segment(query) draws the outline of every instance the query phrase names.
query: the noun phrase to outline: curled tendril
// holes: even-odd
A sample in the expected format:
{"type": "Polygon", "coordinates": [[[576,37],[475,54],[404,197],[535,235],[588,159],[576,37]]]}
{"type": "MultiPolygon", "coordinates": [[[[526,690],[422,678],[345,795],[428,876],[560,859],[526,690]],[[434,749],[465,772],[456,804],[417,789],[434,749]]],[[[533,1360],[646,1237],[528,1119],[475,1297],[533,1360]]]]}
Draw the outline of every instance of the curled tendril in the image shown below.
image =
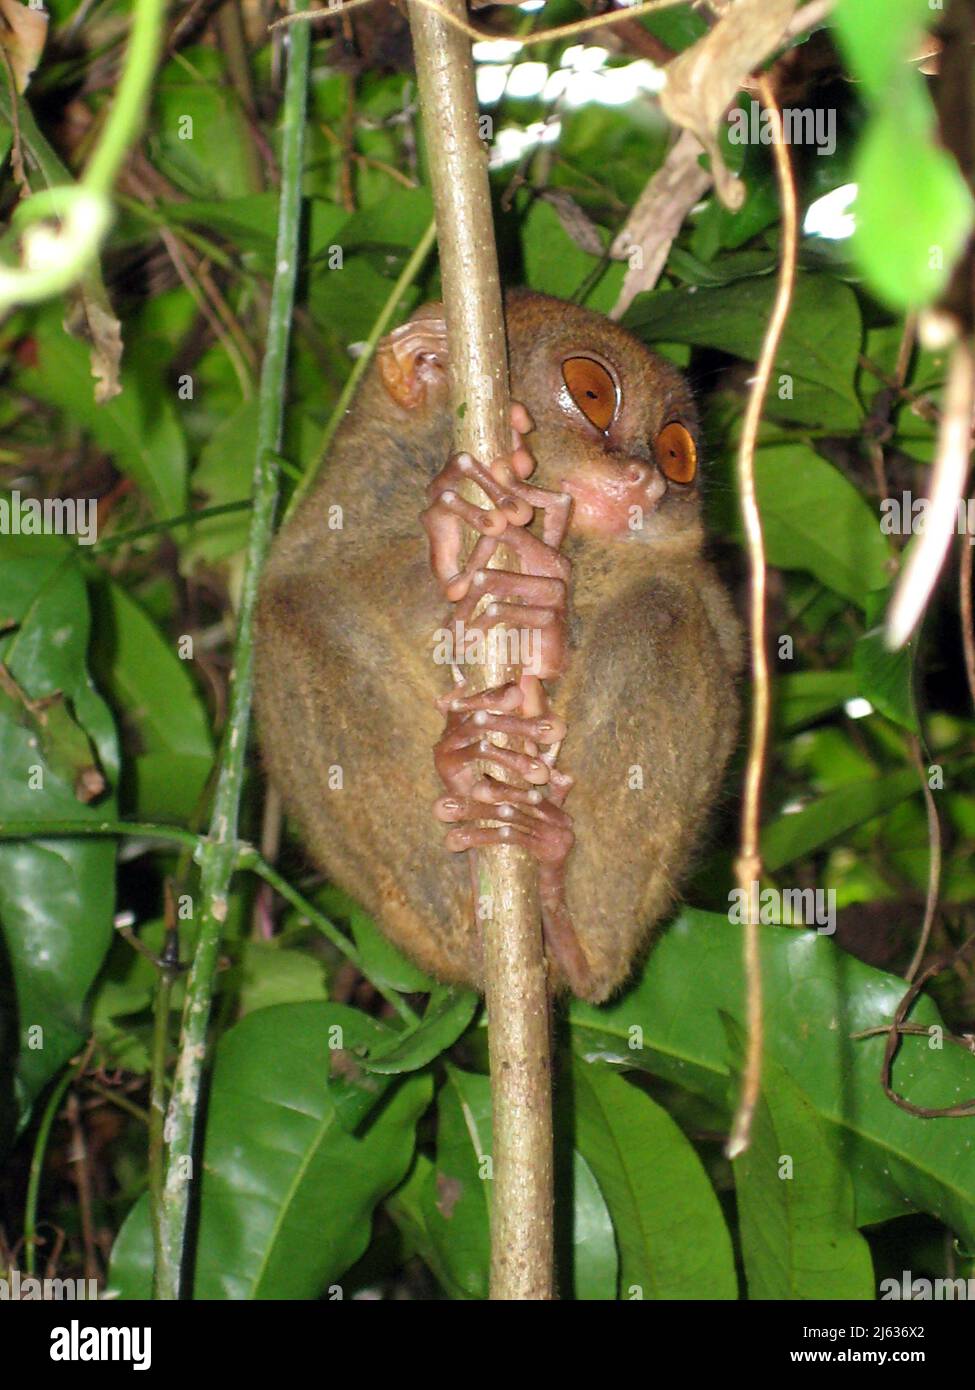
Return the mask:
{"type": "Polygon", "coordinates": [[[40,302],[62,292],[75,283],[94,261],[112,218],[111,204],[106,196],[81,185],[67,185],[41,191],[20,204],[11,223],[20,236],[21,266],[0,265],[0,313],[18,304],[40,302]]]}

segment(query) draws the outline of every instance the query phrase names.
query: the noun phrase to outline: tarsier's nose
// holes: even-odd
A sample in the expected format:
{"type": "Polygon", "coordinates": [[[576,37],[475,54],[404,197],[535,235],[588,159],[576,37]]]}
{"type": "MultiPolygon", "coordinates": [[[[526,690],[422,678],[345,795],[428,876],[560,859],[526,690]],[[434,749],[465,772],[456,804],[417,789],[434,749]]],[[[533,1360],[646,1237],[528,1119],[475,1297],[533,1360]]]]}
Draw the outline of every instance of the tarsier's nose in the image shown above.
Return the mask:
{"type": "Polygon", "coordinates": [[[626,466],[625,475],[634,492],[642,497],[648,503],[653,504],[662,496],[666,488],[665,480],[656,468],[641,460],[633,459],[626,466]]]}

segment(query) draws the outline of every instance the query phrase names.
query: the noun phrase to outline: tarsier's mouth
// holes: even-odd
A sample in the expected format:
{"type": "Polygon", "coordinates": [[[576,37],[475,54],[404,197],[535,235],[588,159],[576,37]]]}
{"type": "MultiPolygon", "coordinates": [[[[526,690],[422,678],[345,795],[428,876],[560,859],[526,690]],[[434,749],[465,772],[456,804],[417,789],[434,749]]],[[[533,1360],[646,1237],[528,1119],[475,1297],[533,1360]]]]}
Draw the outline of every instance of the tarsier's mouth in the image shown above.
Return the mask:
{"type": "Polygon", "coordinates": [[[581,477],[561,479],[560,486],[573,500],[569,529],[577,534],[620,538],[639,533],[646,518],[656,509],[666,492],[667,485],[657,469],[639,460],[631,460],[620,468],[581,477]]]}

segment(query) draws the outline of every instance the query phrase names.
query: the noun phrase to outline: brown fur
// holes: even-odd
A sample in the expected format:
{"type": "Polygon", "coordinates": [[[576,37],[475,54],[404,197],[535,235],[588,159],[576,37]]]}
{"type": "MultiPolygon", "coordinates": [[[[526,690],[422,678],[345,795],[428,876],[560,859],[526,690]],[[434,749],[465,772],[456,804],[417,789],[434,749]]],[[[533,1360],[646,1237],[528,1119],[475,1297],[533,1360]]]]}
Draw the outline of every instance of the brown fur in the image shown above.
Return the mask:
{"type": "MultiPolygon", "coordinates": [[[[431,635],[444,624],[446,607],[429,569],[426,538],[418,521],[427,486],[445,463],[450,441],[445,389],[433,385],[413,409],[395,403],[373,364],[310,493],[276,540],[262,583],[258,620],[257,709],[267,767],[315,862],[373,913],[393,941],[430,973],[446,981],[481,985],[480,943],[473,916],[467,856],[446,853],[430,806],[441,792],[430,752],[444,725],[433,699],[450,688],[449,672],[431,661],[431,635]],[[342,529],[329,529],[329,507],[342,507],[342,529]],[[342,769],[342,789],[329,790],[329,769],[342,769]]],[[[554,710],[569,723],[558,765],[576,779],[567,803],[577,837],[567,869],[567,902],[594,979],[593,1000],[603,1000],[624,981],[655,923],[670,906],[722,776],[737,730],[738,624],[724,590],[704,557],[697,486],[668,491],[642,534],[615,541],[569,535],[564,549],[572,560],[570,662],[565,676],[550,685],[554,710]],[[642,769],[643,790],[632,789],[635,768],[642,769]]],[[[512,396],[526,405],[536,425],[526,441],[539,463],[531,482],[553,489],[596,451],[653,461],[652,440],[675,415],[694,427],[693,405],[681,375],[608,319],[559,301],[521,291],[506,300],[512,396]],[[563,357],[593,351],[614,364],[623,386],[623,405],[608,438],[568,418],[556,399],[563,357]]]]}

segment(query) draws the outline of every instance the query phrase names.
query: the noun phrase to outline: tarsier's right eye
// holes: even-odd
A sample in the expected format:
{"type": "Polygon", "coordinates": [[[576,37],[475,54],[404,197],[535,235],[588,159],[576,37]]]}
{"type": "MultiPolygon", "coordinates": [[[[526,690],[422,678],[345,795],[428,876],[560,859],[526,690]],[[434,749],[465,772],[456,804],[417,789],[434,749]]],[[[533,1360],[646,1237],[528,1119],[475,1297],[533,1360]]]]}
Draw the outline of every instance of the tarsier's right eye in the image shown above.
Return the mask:
{"type": "Polygon", "coordinates": [[[563,379],[574,403],[594,427],[602,431],[608,430],[617,410],[618,396],[616,384],[607,369],[592,358],[579,356],[566,359],[562,365],[563,379]]]}
{"type": "Polygon", "coordinates": [[[655,440],[654,449],[657,464],[666,477],[676,483],[687,484],[693,481],[697,466],[697,455],[695,442],[690,432],[680,422],[671,422],[660,431],[655,440]]]}

